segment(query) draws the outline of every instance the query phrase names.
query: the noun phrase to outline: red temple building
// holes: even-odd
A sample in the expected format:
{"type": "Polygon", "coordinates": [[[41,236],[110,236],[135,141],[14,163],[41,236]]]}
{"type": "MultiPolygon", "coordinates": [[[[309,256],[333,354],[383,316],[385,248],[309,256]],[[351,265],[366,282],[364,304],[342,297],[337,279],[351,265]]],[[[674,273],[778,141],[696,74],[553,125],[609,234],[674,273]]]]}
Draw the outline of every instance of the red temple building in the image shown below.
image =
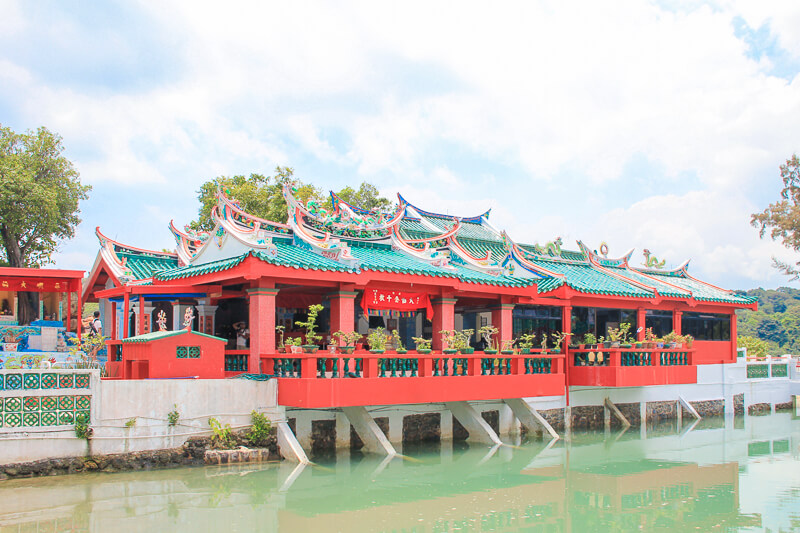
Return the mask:
{"type": "MultiPolygon", "coordinates": [[[[596,251],[579,241],[576,250],[563,250],[560,237],[543,246],[518,243],[489,223],[490,212],[471,217],[458,217],[422,210],[401,197],[393,213],[371,212],[349,204],[332,194],[333,208],[329,211],[311,203],[304,205],[287,185],[284,190],[289,215],[287,224],[266,221],[244,212],[236,201],[220,191],[212,215],[215,227],[206,233],[179,229],[169,224],[177,244],[176,254],[150,251],[117,243],[97,231],[101,248],[84,290],[83,299],[100,302],[105,333],[113,338],[111,343],[152,332],[160,315],[166,330],[181,330],[187,307],[194,308],[193,330],[227,340],[223,367],[200,377],[232,376],[243,373],[272,375],[277,380],[280,405],[316,408],[462,401],[565,395],[571,386],[620,387],[696,383],[698,366],[736,361],[736,309],[757,307],[754,300],[690,276],[687,263],[671,271],[646,251],[643,266],[632,264],[633,251],[612,259],[604,243],[596,251]],[[501,342],[527,334],[571,333],[574,346],[557,352],[541,348],[487,356],[484,352],[445,354],[440,330],[476,330],[485,325],[497,326],[501,342]],[[392,330],[410,351],[377,354],[361,349],[350,355],[329,351],[332,331],[367,333],[378,326],[392,330]],[[660,337],[672,332],[693,336],[692,346],[584,347],[585,334],[604,336],[622,324],[629,324],[635,341],[644,342],[647,328],[660,337]],[[318,326],[323,338],[317,354],[285,353],[278,340],[303,335],[295,323],[305,319],[310,305],[323,304],[318,326]],[[433,351],[427,354],[414,351],[413,336],[432,339],[433,351]],[[233,327],[242,322],[249,332],[245,347],[233,327]]],[[[111,349],[109,374],[120,370],[119,351],[111,349]]],[[[477,334],[470,342],[480,348],[477,334]]]]}

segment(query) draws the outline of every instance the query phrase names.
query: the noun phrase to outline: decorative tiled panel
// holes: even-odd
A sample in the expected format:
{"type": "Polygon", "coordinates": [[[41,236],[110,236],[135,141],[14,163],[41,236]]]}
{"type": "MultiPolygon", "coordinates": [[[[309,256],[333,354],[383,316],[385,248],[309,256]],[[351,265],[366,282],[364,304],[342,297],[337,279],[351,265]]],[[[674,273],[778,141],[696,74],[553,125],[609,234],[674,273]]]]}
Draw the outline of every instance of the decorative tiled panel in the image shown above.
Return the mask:
{"type": "Polygon", "coordinates": [[[752,364],[747,366],[747,378],[765,378],[769,377],[769,366],[766,364],[752,364]]]}
{"type": "Polygon", "coordinates": [[[177,346],[176,349],[176,354],[177,358],[199,358],[201,354],[200,346],[177,346]]]}
{"type": "Polygon", "coordinates": [[[86,372],[32,372],[23,370],[13,373],[0,372],[0,428],[39,427],[61,426],[74,424],[77,416],[82,414],[89,418],[91,405],[91,374],[86,372]],[[83,389],[79,395],[64,395],[62,389],[83,389]]]}
{"type": "Polygon", "coordinates": [[[87,395],[79,396],[33,396],[0,398],[0,428],[31,427],[37,427],[63,425],[71,425],[79,414],[84,414],[88,419],[90,414],[91,396],[87,395]]]}
{"type": "Polygon", "coordinates": [[[788,371],[787,364],[773,364],[771,367],[771,373],[772,377],[788,377],[788,371]]]}

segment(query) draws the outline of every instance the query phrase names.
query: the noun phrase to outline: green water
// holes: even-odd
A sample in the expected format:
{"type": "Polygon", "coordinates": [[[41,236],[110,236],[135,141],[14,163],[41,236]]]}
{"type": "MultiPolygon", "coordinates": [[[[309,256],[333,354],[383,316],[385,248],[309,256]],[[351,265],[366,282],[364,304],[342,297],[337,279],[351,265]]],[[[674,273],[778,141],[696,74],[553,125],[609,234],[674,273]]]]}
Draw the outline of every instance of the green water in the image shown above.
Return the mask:
{"type": "Polygon", "coordinates": [[[406,457],[389,459],[346,453],[306,468],[289,463],[195,468],[130,473],[81,475],[0,482],[0,532],[118,531],[312,531],[445,533],[455,531],[800,531],[800,421],[785,413],[761,417],[709,420],[679,431],[672,425],[620,433],[579,433],[569,441],[533,441],[496,448],[447,442],[405,450],[406,457]]]}

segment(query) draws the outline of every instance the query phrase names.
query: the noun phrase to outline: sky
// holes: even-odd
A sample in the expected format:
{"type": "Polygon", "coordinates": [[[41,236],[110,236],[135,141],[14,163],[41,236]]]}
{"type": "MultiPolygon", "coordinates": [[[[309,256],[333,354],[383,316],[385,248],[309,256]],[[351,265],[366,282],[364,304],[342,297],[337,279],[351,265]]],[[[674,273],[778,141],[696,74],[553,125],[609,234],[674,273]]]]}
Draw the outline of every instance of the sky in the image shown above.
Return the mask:
{"type": "Polygon", "coordinates": [[[726,288],[797,286],[771,267],[771,256],[795,263],[797,254],[759,236],[749,217],[777,200],[782,185],[778,167],[800,147],[800,2],[788,1],[446,2],[207,2],[201,1],[101,2],[0,0],[0,124],[19,132],[44,126],[62,136],[66,154],[93,190],[81,207],[83,223],[54,257],[56,267],[90,269],[99,248],[94,228],[126,244],[154,249],[175,247],[167,226],[172,218],[180,228],[197,216],[199,184],[221,175],[269,173],[278,165],[293,167],[296,176],[327,191],[368,181],[392,199],[397,192],[422,209],[468,217],[492,209],[490,221],[518,242],[543,244],[560,236],[569,250],[578,238],[594,249],[605,240],[613,257],[635,248],[632,264],[641,264],[645,247],[673,268],[691,258],[691,274],[726,288]]]}

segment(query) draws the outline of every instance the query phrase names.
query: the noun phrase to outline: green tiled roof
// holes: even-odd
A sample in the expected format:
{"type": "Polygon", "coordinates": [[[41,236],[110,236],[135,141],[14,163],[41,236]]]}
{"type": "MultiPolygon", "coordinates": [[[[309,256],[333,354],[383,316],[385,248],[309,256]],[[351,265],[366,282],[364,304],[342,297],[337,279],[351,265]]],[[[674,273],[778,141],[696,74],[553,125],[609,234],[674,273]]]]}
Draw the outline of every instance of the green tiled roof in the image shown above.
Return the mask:
{"type": "Polygon", "coordinates": [[[605,267],[610,270],[635,281],[655,288],[660,295],[671,297],[686,298],[690,298],[690,293],[685,290],[676,289],[674,286],[680,286],[671,279],[668,281],[672,286],[666,284],[651,276],[645,276],[631,269],[605,267]]]}
{"type": "Polygon", "coordinates": [[[491,259],[495,261],[499,261],[505,258],[507,253],[501,242],[491,242],[469,239],[463,239],[459,237],[457,239],[459,244],[475,257],[481,257],[485,256],[487,252],[491,252],[491,259]]]}
{"type": "MultiPolygon", "coordinates": [[[[458,238],[500,242],[503,239],[493,231],[485,227],[481,224],[476,223],[462,222],[461,226],[457,234],[458,238]]],[[[444,219],[432,217],[424,217],[424,219],[444,231],[451,229],[454,223],[453,220],[444,219]]]]}
{"type": "Polygon", "coordinates": [[[564,281],[562,278],[554,277],[548,277],[550,278],[535,279],[531,280],[536,284],[539,294],[543,294],[558,288],[564,285],[564,281]]]}
{"type": "MultiPolygon", "coordinates": [[[[174,331],[156,331],[141,335],[126,338],[121,341],[124,343],[142,343],[185,334],[190,333],[185,329],[174,331]]],[[[197,331],[192,331],[193,334],[213,339],[227,342],[227,339],[222,338],[210,335],[197,331]]]]}
{"type": "Polygon", "coordinates": [[[160,257],[149,255],[143,253],[121,252],[117,252],[117,255],[124,261],[126,266],[133,274],[136,280],[146,279],[151,277],[156,273],[172,269],[178,266],[178,262],[177,257],[160,257]]]}
{"type": "Polygon", "coordinates": [[[591,266],[587,263],[567,263],[556,260],[538,259],[532,259],[530,263],[555,273],[566,275],[566,284],[574,289],[585,293],[645,298],[653,296],[653,293],[616,278],[591,266]]]}
{"type": "Polygon", "coordinates": [[[431,230],[420,222],[418,219],[413,219],[405,218],[401,220],[400,225],[401,230],[410,232],[425,233],[435,234],[437,233],[431,230]]]}
{"type": "Polygon", "coordinates": [[[746,305],[752,304],[755,299],[749,297],[738,295],[734,293],[716,288],[689,278],[681,277],[676,277],[669,275],[655,274],[648,272],[649,275],[657,279],[662,278],[672,284],[691,291],[694,299],[700,301],[705,301],[727,303],[738,303],[746,305]]]}

